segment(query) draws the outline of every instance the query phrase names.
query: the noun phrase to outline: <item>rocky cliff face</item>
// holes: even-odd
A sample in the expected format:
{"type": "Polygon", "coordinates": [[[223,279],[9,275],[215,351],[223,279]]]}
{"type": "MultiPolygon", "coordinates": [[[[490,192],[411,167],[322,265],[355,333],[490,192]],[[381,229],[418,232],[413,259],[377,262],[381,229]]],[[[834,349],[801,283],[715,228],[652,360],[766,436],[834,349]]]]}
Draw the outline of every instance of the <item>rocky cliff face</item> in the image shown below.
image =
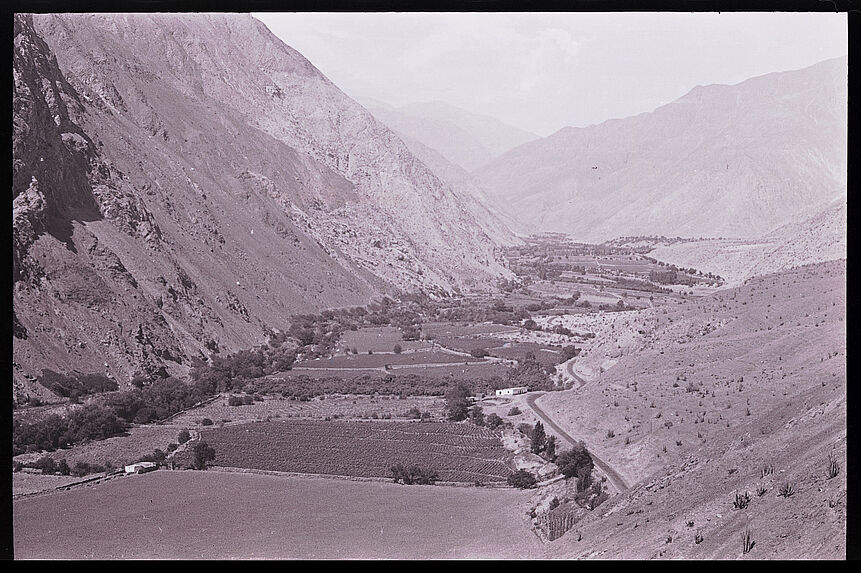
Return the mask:
{"type": "Polygon", "coordinates": [[[800,216],[812,216],[846,194],[847,59],[841,58],[796,71],[768,74],[732,86],[716,85],[696,88],[678,100],[649,113],[584,128],[566,128],[549,137],[513,149],[477,172],[484,189],[519,221],[520,230],[568,232],[580,240],[601,241],[621,236],[648,235],[742,238],[759,237],[800,216]]]}
{"type": "Polygon", "coordinates": [[[183,373],[192,358],[259,344],[270,329],[285,328],[292,313],[365,303],[375,294],[400,289],[448,290],[485,284],[506,271],[492,244],[458,198],[384,128],[249,15],[53,15],[15,16],[14,45],[13,176],[14,360],[16,388],[23,394],[42,391],[30,382],[43,369],[107,372],[124,383],[137,373],[183,373]]]}

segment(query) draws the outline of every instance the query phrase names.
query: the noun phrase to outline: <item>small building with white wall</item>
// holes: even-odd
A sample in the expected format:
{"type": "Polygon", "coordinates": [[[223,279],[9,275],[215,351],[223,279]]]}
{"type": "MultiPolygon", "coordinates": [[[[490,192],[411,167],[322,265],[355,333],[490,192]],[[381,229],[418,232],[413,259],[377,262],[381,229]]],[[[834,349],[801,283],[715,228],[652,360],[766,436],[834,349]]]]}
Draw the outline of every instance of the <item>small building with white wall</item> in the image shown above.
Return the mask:
{"type": "Polygon", "coordinates": [[[528,387],[524,386],[519,387],[512,387],[496,390],[496,396],[509,396],[513,395],[524,394],[528,392],[528,387]]]}
{"type": "Polygon", "coordinates": [[[138,474],[143,473],[157,469],[157,464],[153,462],[148,462],[144,461],[129,465],[124,466],[125,474],[138,474]]]}

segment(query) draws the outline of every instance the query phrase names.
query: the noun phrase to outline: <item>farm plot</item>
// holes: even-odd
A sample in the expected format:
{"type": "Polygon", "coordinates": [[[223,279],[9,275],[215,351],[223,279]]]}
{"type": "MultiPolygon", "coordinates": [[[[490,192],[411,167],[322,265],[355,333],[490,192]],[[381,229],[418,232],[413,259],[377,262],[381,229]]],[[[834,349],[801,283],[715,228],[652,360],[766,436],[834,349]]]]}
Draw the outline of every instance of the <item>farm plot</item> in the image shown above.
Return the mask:
{"type": "Polygon", "coordinates": [[[339,346],[350,350],[354,349],[358,352],[363,354],[369,351],[391,353],[396,343],[405,351],[416,350],[430,348],[430,343],[423,341],[404,341],[401,331],[393,326],[382,327],[364,328],[354,331],[348,331],[343,334],[339,342],[339,346]]]}
{"type": "Polygon", "coordinates": [[[227,419],[233,422],[246,422],[259,421],[269,418],[305,418],[322,420],[328,418],[343,418],[352,419],[379,417],[406,418],[405,413],[412,408],[417,408],[423,412],[428,411],[435,418],[442,418],[444,414],[444,400],[438,397],[424,396],[406,396],[400,400],[398,396],[386,395],[377,396],[340,394],[319,396],[307,401],[292,400],[279,396],[267,396],[262,400],[248,405],[228,406],[229,394],[225,394],[218,400],[194,410],[184,413],[171,422],[175,425],[196,426],[201,418],[207,417],[217,422],[227,419]]]}
{"type": "Polygon", "coordinates": [[[508,465],[511,455],[503,446],[498,436],[487,429],[465,424],[426,422],[356,422],[296,420],[288,422],[260,422],[225,427],[202,432],[202,438],[216,450],[215,465],[263,470],[376,478],[389,478],[391,466],[398,463],[409,465],[415,464],[438,472],[440,481],[461,482],[504,482],[511,471],[508,465]]]}
{"type": "MultiPolygon", "coordinates": [[[[421,351],[401,354],[373,354],[341,356],[336,356],[329,359],[313,360],[297,362],[293,368],[315,369],[320,368],[332,369],[337,368],[361,369],[374,368],[382,368],[387,365],[394,366],[411,366],[429,364],[448,364],[465,362],[466,358],[457,356],[444,352],[421,351]]],[[[480,359],[469,357],[470,362],[480,361],[480,359]]]]}

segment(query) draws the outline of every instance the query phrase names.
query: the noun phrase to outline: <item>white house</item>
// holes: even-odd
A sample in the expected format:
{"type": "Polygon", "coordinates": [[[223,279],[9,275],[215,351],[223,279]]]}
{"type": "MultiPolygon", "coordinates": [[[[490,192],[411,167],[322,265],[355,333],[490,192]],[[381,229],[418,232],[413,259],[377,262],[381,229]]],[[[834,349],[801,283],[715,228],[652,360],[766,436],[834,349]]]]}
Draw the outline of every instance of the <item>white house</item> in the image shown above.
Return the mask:
{"type": "Polygon", "coordinates": [[[528,391],[528,387],[522,386],[520,387],[513,387],[502,389],[496,390],[496,396],[508,396],[527,393],[528,391]]]}
{"type": "Polygon", "coordinates": [[[136,474],[144,473],[150,471],[157,469],[156,463],[152,462],[147,462],[146,461],[124,466],[126,475],[135,473],[136,474]]]}

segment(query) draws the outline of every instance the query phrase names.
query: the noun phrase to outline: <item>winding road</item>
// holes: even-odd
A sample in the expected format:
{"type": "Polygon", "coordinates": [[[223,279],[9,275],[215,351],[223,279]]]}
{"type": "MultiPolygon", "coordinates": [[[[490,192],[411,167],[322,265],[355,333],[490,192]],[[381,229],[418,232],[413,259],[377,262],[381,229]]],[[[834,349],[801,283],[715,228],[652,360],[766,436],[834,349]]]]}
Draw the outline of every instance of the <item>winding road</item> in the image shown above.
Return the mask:
{"type": "MultiPolygon", "coordinates": [[[[536,414],[540,418],[558,434],[572,445],[578,441],[557,425],[539,406],[535,404],[536,399],[543,395],[545,392],[537,392],[528,394],[526,401],[528,405],[536,414]]],[[[615,470],[597,456],[594,452],[589,451],[595,465],[603,471],[611,485],[619,492],[623,492],[629,488],[628,484],[625,481],[615,470]]]]}

